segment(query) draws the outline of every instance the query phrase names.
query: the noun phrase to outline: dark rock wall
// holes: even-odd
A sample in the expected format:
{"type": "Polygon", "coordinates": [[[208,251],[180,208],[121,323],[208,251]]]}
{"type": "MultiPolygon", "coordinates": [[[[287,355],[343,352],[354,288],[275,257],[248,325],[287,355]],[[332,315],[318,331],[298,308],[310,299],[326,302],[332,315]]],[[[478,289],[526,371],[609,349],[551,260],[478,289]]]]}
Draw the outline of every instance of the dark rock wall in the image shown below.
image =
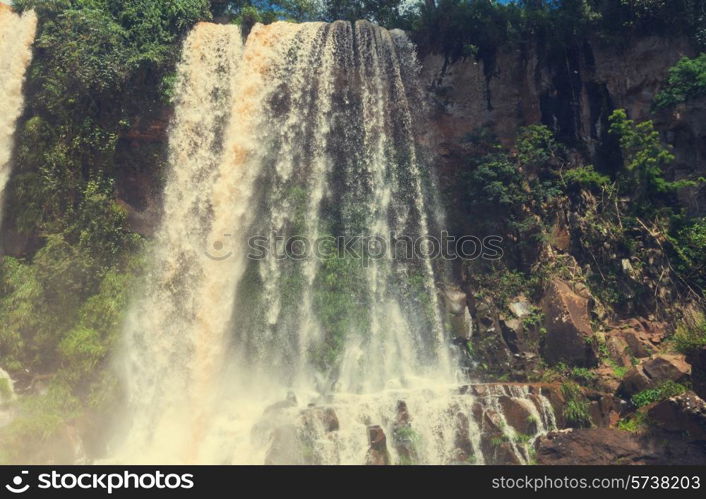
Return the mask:
{"type": "MultiPolygon", "coordinates": [[[[432,142],[442,183],[454,170],[463,166],[463,158],[467,151],[466,137],[484,127],[495,134],[500,143],[511,146],[519,127],[540,122],[550,127],[564,143],[582,152],[601,170],[610,171],[615,168],[616,145],[608,135],[608,118],[613,109],[625,107],[631,119],[640,120],[653,119],[664,134],[664,139],[675,147],[674,175],[678,178],[695,171],[705,172],[706,135],[705,102],[697,102],[655,114],[651,109],[653,99],[667,75],[668,69],[684,56],[694,56],[695,52],[686,38],[669,39],[652,36],[634,40],[627,47],[618,47],[595,40],[582,42],[558,51],[529,42],[524,48],[499,50],[493,69],[484,68],[484,62],[469,58],[451,62],[442,55],[431,53],[422,57],[422,79],[428,90],[432,128],[432,142]]],[[[704,203],[694,190],[683,193],[682,200],[693,212],[703,212],[704,203]]]]}

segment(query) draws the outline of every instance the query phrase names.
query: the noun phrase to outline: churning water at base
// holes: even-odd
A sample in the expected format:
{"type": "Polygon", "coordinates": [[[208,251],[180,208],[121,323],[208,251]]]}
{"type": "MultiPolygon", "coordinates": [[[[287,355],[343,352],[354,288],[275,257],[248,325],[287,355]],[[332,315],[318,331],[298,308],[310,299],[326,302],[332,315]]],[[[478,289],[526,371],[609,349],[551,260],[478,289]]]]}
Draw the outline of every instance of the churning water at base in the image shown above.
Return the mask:
{"type": "Polygon", "coordinates": [[[37,20],[35,13],[31,11],[16,15],[8,6],[0,4],[0,223],[2,219],[2,211],[4,190],[10,175],[10,165],[16,121],[22,111],[23,101],[22,87],[24,82],[26,69],[32,57],[32,45],[35,35],[37,20]]]}
{"type": "MultiPolygon", "coordinates": [[[[238,27],[203,23],[194,28],[185,43],[179,70],[175,116],[170,133],[170,170],[165,192],[163,223],[154,243],[151,268],[140,296],[135,298],[125,329],[123,373],[129,399],[123,428],[118,429],[112,460],[126,462],[183,463],[290,463],[357,464],[384,459],[367,455],[377,427],[391,437],[390,462],[445,463],[459,461],[484,462],[479,434],[492,401],[459,392],[438,292],[444,271],[427,257],[377,252],[375,258],[358,258],[331,241],[422,237],[437,229],[432,211],[431,178],[419,152],[421,98],[414,49],[403,33],[355,22],[256,25],[243,45],[238,27]],[[323,254],[312,255],[313,247],[324,248],[323,254]]],[[[540,430],[553,424],[533,401],[540,430]]]]}

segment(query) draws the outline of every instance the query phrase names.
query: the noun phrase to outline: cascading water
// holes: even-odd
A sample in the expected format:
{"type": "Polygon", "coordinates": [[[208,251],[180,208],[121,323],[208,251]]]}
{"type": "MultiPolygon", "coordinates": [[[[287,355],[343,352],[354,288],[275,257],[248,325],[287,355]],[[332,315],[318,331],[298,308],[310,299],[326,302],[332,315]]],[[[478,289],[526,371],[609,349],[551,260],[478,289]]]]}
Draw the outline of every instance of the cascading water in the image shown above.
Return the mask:
{"type": "MultiPolygon", "coordinates": [[[[486,418],[474,408],[481,398],[459,392],[437,289],[444,269],[408,244],[435,231],[429,175],[419,154],[417,111],[421,106],[414,49],[402,32],[389,32],[364,21],[348,22],[255,25],[243,47],[238,27],[200,23],[186,39],[179,71],[176,112],[170,135],[170,174],[166,185],[162,226],[154,243],[151,272],[127,319],[123,367],[129,400],[125,427],[118,430],[113,461],[227,463],[306,462],[362,464],[368,452],[367,426],[380,425],[396,437],[392,456],[397,462],[445,463],[457,461],[459,417],[469,437],[465,459],[483,462],[479,431],[486,418]]],[[[543,429],[553,423],[534,408],[543,429]]],[[[525,392],[510,396],[530,400],[525,392]]]]}
{"type": "Polygon", "coordinates": [[[15,127],[16,121],[22,111],[23,101],[22,89],[24,81],[26,69],[32,57],[32,45],[35,35],[37,20],[35,13],[31,11],[20,14],[14,13],[10,7],[0,3],[0,223],[2,219],[2,209],[5,186],[10,176],[10,165],[15,127]]]}

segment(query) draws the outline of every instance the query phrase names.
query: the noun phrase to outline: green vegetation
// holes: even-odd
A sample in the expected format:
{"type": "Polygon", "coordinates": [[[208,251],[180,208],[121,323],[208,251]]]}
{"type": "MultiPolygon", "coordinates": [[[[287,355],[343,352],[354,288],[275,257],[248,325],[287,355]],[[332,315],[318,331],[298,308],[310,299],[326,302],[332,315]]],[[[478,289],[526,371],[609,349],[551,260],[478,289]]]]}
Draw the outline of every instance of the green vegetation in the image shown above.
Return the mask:
{"type": "Polygon", "coordinates": [[[312,354],[315,364],[323,371],[327,371],[335,367],[345,345],[346,338],[351,334],[367,334],[369,322],[369,306],[363,261],[336,251],[327,251],[316,278],[315,287],[314,305],[317,315],[324,330],[323,344],[312,354]]]}
{"type": "Polygon", "coordinates": [[[684,279],[693,284],[699,289],[706,289],[706,218],[673,217],[673,225],[671,233],[668,238],[673,254],[674,265],[684,279]]]}
{"type": "Polygon", "coordinates": [[[0,405],[8,401],[12,396],[12,389],[11,384],[9,379],[5,378],[0,378],[0,405]]]}
{"type": "Polygon", "coordinates": [[[596,380],[596,374],[592,371],[590,369],[578,367],[573,367],[570,373],[570,377],[575,380],[584,384],[584,385],[592,383],[596,380]]]}
{"type": "Polygon", "coordinates": [[[619,183],[622,192],[632,194],[631,211],[637,215],[650,214],[659,206],[664,196],[683,188],[696,185],[696,182],[687,180],[675,181],[668,181],[664,176],[666,167],[674,160],[674,156],[661,142],[659,135],[651,121],[645,121],[637,124],[632,120],[628,119],[625,110],[619,109],[614,111],[610,118],[611,125],[610,129],[611,133],[618,137],[624,160],[624,171],[619,183]]]}
{"type": "Polygon", "coordinates": [[[647,429],[648,425],[647,415],[643,412],[638,412],[628,417],[620,420],[617,425],[618,429],[629,432],[634,433],[639,433],[647,429]]]}
{"type": "Polygon", "coordinates": [[[669,34],[689,36],[696,47],[704,47],[706,42],[706,2],[699,0],[522,0],[501,3],[491,0],[439,0],[423,2],[418,16],[405,16],[400,21],[404,27],[411,26],[418,41],[445,52],[451,59],[473,56],[482,59],[492,68],[497,51],[504,47],[522,47],[528,39],[533,38],[543,42],[550,52],[559,55],[583,39],[596,36],[614,43],[625,43],[631,36],[639,34],[669,34]]]}
{"type": "Polygon", "coordinates": [[[600,191],[610,185],[611,181],[610,177],[596,172],[592,165],[574,167],[562,173],[562,178],[563,184],[567,190],[579,189],[584,189],[592,191],[600,191]]]}
{"type": "Polygon", "coordinates": [[[466,190],[469,210],[483,211],[491,208],[503,210],[496,216],[500,218],[507,217],[518,227],[523,221],[523,207],[530,204],[539,207],[553,198],[560,192],[556,184],[556,176],[551,170],[551,166],[560,163],[562,150],[549,129],[543,125],[532,125],[520,129],[516,141],[513,155],[499,146],[491,144],[485,147],[491,152],[477,158],[471,158],[468,172],[463,174],[461,181],[466,190]]]}
{"type": "Polygon", "coordinates": [[[569,426],[580,428],[590,427],[592,423],[589,411],[589,403],[578,384],[570,382],[562,383],[561,390],[565,400],[565,405],[563,410],[563,414],[569,426]]]}
{"type": "Polygon", "coordinates": [[[679,395],[687,391],[687,387],[681,384],[672,381],[668,381],[655,388],[645,390],[636,394],[632,397],[632,401],[635,406],[639,408],[653,403],[659,401],[679,395]]]}
{"type": "Polygon", "coordinates": [[[671,340],[676,350],[685,354],[689,354],[701,348],[706,347],[706,321],[702,317],[695,320],[682,322],[677,327],[676,331],[671,340]]]}
{"type": "MultiPolygon", "coordinates": [[[[511,149],[503,147],[494,142],[494,138],[484,134],[482,128],[477,135],[467,137],[474,150],[468,157],[468,167],[459,172],[450,195],[458,199],[460,207],[469,219],[474,220],[474,234],[481,238],[490,235],[500,235],[516,244],[504,246],[505,254],[504,262],[472,262],[474,265],[492,266],[493,272],[487,272],[487,279],[497,281],[497,285],[490,285],[488,289],[503,290],[502,294],[509,298],[516,296],[510,289],[522,292],[523,281],[529,280],[541,284],[541,272],[531,271],[528,267],[501,269],[507,262],[527,260],[526,254],[532,252],[539,242],[546,240],[549,232],[546,223],[551,217],[554,204],[562,192],[557,173],[565,163],[564,150],[547,127],[538,124],[520,128],[514,145],[511,149]]],[[[480,274],[482,269],[476,269],[473,273],[480,274]]]]}
{"type": "Polygon", "coordinates": [[[670,69],[666,84],[659,94],[655,98],[655,107],[659,109],[668,107],[694,99],[701,97],[706,96],[706,53],[701,53],[699,56],[692,59],[687,57],[682,58],[675,66],[670,69]]]}
{"type": "Polygon", "coordinates": [[[360,19],[367,19],[388,27],[398,27],[408,24],[405,16],[412,14],[405,11],[402,0],[331,0],[323,2],[312,0],[276,0],[265,2],[249,0],[223,0],[211,2],[213,14],[219,16],[224,15],[233,16],[236,23],[241,24],[246,33],[255,22],[269,23],[276,20],[313,21],[321,20],[328,21],[343,20],[354,21],[360,19]]]}
{"type": "Polygon", "coordinates": [[[105,410],[115,398],[116,388],[106,377],[109,355],[116,341],[132,280],[142,271],[136,256],[141,252],[142,240],[127,227],[127,211],[117,200],[116,180],[131,172],[148,171],[153,178],[160,178],[165,152],[158,146],[147,145],[134,152],[121,138],[139,120],[158,115],[166,105],[181,37],[197,20],[210,18],[208,0],[176,0],[171,2],[92,0],[16,0],[18,10],[35,8],[40,18],[33,61],[28,71],[25,114],[18,126],[14,176],[7,190],[8,205],[23,208],[9,211],[6,222],[31,239],[30,249],[22,259],[4,257],[0,266],[0,356],[3,365],[22,386],[46,385],[46,390],[22,398],[17,408],[21,417],[0,433],[4,460],[22,461],[23,441],[44,441],[55,438],[65,424],[87,410],[105,410]]]}
{"type": "Polygon", "coordinates": [[[630,369],[629,367],[621,366],[611,359],[608,359],[605,361],[613,371],[613,373],[618,379],[622,379],[627,373],[630,369]]]}

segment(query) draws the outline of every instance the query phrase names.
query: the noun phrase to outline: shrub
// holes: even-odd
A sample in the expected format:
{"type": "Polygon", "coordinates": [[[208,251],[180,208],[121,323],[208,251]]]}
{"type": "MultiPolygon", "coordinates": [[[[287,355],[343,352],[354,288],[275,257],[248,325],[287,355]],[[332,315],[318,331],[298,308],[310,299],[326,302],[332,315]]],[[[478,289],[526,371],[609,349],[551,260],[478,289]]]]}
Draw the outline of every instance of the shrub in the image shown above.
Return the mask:
{"type": "Polygon", "coordinates": [[[698,185],[696,181],[690,180],[669,181],[664,177],[665,170],[673,161],[675,157],[668,148],[661,143],[659,133],[654,127],[652,121],[646,121],[637,123],[627,118],[627,113],[622,108],[614,111],[610,117],[610,132],[618,138],[624,161],[624,170],[619,180],[619,186],[622,192],[630,195],[632,199],[631,212],[636,215],[649,215],[655,212],[662,206],[673,204],[670,196],[680,189],[687,187],[698,185]]]}
{"type": "Polygon", "coordinates": [[[631,400],[636,407],[643,407],[652,403],[676,396],[684,393],[688,389],[683,385],[671,381],[667,381],[656,388],[644,390],[633,396],[631,400]]]}
{"type": "Polygon", "coordinates": [[[676,268],[684,278],[691,282],[697,287],[702,289],[706,288],[706,218],[700,218],[683,220],[678,217],[673,217],[673,227],[669,238],[676,268]]]}
{"type": "Polygon", "coordinates": [[[706,346],[706,320],[702,319],[692,322],[684,322],[677,326],[676,332],[671,339],[676,349],[681,353],[688,354],[696,350],[706,346]]]}
{"type": "Polygon", "coordinates": [[[637,433],[643,431],[647,426],[647,418],[645,414],[641,412],[638,412],[631,417],[624,419],[620,420],[617,425],[618,429],[629,432],[633,433],[637,433]]]}
{"type": "Polygon", "coordinates": [[[563,410],[563,414],[566,419],[568,425],[574,427],[583,428],[590,427],[592,423],[589,411],[589,403],[579,386],[575,383],[568,382],[561,385],[561,390],[565,400],[565,405],[563,410]]]}
{"type": "Polygon", "coordinates": [[[587,165],[585,166],[580,166],[563,172],[562,179],[565,186],[570,189],[572,188],[592,190],[599,190],[609,185],[611,181],[609,177],[601,174],[595,171],[593,165],[587,165]]]}

